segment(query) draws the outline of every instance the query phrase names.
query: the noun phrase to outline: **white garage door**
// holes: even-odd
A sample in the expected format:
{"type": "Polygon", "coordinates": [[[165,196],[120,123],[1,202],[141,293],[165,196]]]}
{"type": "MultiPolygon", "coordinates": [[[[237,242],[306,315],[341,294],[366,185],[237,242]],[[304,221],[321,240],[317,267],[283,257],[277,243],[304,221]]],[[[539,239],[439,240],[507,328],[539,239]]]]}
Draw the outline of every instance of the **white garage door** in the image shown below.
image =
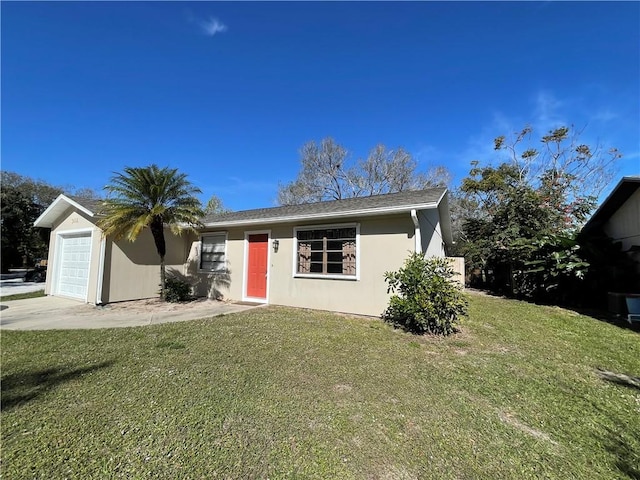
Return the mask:
{"type": "Polygon", "coordinates": [[[56,292],[60,295],[86,300],[89,275],[89,271],[91,247],[91,233],[77,235],[60,237],[60,249],[57,284],[57,288],[56,292]]]}

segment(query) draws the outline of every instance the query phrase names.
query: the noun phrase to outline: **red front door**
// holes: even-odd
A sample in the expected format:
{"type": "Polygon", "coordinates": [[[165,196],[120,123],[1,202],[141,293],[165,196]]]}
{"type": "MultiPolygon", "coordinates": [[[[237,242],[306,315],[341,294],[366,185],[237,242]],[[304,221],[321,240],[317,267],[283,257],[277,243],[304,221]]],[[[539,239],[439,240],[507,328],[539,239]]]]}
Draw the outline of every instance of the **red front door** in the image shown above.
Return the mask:
{"type": "Polygon", "coordinates": [[[246,296],[254,298],[266,299],[267,285],[268,246],[268,234],[253,234],[248,236],[248,251],[247,274],[247,287],[246,296]]]}

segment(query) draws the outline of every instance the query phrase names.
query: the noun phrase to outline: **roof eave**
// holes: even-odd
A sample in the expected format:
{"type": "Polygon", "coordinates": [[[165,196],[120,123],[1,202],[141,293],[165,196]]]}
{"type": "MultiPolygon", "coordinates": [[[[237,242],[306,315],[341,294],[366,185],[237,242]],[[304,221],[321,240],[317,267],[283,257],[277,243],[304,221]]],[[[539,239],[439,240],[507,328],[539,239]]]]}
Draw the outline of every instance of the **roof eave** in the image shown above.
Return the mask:
{"type": "Polygon", "coordinates": [[[289,223],[297,221],[332,220],[337,219],[359,217],[411,212],[412,209],[420,210],[437,208],[442,196],[437,202],[409,205],[394,207],[364,209],[341,212],[329,213],[325,212],[316,214],[292,215],[279,217],[229,221],[213,222],[204,223],[204,228],[238,227],[243,226],[285,223],[289,223]]]}
{"type": "Polygon", "coordinates": [[[620,194],[625,184],[636,184],[635,188],[630,187],[623,197],[618,198],[620,204],[624,203],[633,193],[635,189],[640,188],[640,176],[625,176],[619,181],[611,192],[599,206],[590,218],[581,229],[580,234],[584,235],[606,223],[609,217],[607,216],[609,208],[609,203],[614,201],[620,194]]]}
{"type": "Polygon", "coordinates": [[[34,222],[34,227],[47,228],[52,228],[56,219],[70,207],[76,208],[90,217],[94,217],[96,214],[72,199],[61,193],[52,203],[34,222]]]}

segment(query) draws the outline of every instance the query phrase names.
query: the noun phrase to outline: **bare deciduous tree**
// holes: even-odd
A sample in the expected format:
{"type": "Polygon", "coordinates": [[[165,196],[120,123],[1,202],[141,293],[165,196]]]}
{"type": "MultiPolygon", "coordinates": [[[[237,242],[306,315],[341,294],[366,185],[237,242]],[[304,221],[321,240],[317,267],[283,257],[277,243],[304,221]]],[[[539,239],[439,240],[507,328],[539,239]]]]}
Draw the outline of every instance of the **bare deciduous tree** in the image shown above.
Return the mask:
{"type": "Polygon", "coordinates": [[[450,173],[444,166],[438,166],[425,173],[417,172],[417,163],[410,154],[402,148],[391,150],[380,144],[374,147],[367,158],[351,163],[347,150],[330,138],[325,138],[318,144],[312,140],[301,148],[301,169],[296,179],[288,184],[280,185],[278,195],[278,203],[282,205],[308,203],[326,200],[333,200],[374,195],[426,188],[434,186],[446,186],[450,180],[450,173]]]}

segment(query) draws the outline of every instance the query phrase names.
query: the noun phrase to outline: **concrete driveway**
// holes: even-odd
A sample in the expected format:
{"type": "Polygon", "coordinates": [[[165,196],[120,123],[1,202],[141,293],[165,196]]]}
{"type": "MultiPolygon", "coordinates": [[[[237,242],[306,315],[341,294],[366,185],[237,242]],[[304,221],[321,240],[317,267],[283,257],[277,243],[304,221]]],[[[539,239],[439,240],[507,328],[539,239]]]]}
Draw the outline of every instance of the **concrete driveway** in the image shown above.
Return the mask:
{"type": "Polygon", "coordinates": [[[162,303],[155,299],[111,304],[99,307],[64,298],[47,296],[29,299],[4,302],[0,303],[0,328],[18,330],[79,329],[86,329],[140,326],[199,319],[243,311],[256,307],[256,305],[244,305],[203,299],[183,304],[162,303]]]}

